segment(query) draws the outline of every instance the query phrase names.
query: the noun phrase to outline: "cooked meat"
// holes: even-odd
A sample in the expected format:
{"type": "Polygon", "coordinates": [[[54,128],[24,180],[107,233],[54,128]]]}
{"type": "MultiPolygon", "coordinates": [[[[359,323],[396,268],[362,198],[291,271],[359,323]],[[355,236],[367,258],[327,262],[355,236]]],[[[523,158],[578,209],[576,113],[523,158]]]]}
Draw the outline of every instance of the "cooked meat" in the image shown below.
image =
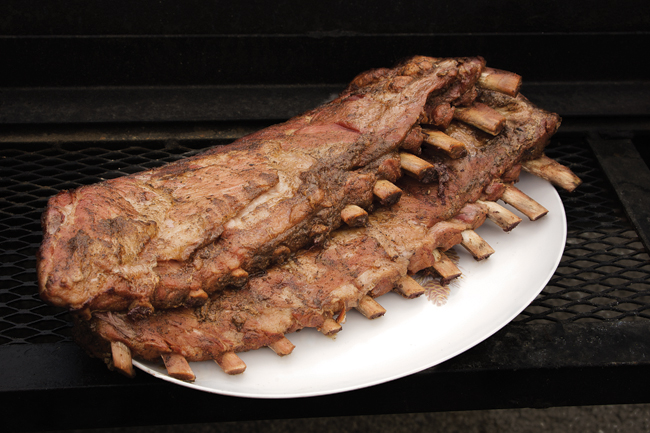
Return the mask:
{"type": "MultiPolygon", "coordinates": [[[[91,321],[77,320],[75,330],[76,340],[97,357],[110,359],[110,343],[118,341],[127,345],[135,356],[142,359],[154,360],[167,353],[179,353],[189,361],[217,359],[226,352],[238,352],[252,350],[267,346],[283,338],[285,334],[307,327],[323,328],[326,319],[335,319],[346,311],[357,306],[366,293],[379,296],[392,289],[407,272],[407,262],[390,256],[378,241],[361,228],[337,230],[325,247],[301,251],[284,264],[268,269],[265,275],[254,277],[241,289],[226,289],[200,307],[157,311],[145,319],[131,320],[126,313],[108,312],[95,312],[91,321]]],[[[456,238],[462,230],[474,227],[472,223],[443,224],[444,228],[432,229],[441,239],[456,238]]],[[[410,206],[404,206],[404,217],[409,218],[407,209],[416,209],[413,202],[410,206]]],[[[472,222],[479,224],[484,220],[471,218],[472,222]]],[[[407,197],[404,202],[416,201],[407,197]]]]}
{"type": "Polygon", "coordinates": [[[400,175],[398,148],[403,147],[416,152],[421,141],[417,125],[424,121],[447,126],[455,105],[469,105],[477,94],[475,85],[485,65],[482,58],[442,59],[416,57],[394,68],[361,75],[335,100],[295,118],[243,138],[228,146],[217,147],[199,155],[153,170],[60,193],[50,200],[42,219],[44,238],[38,254],[39,290],[44,301],[73,310],[129,310],[134,317],[150,314],[154,309],[199,305],[211,294],[230,285],[242,286],[250,275],[285,259],[293,252],[310,245],[322,243],[341,222],[341,212],[347,204],[369,208],[374,184],[381,179],[393,181],[400,175]]]}
{"type": "Polygon", "coordinates": [[[436,207],[436,217],[440,219],[450,219],[465,203],[477,201],[484,194],[491,194],[490,201],[500,197],[503,191],[496,185],[491,185],[496,181],[512,182],[517,180],[522,161],[539,158],[548,144],[551,137],[559,128],[561,120],[559,116],[536,107],[522,95],[511,97],[494,91],[482,90],[478,100],[484,102],[504,116],[505,122],[502,132],[496,137],[459,121],[454,121],[445,129],[444,133],[464,143],[467,153],[466,157],[454,159],[429,146],[423,148],[427,158],[436,164],[440,174],[438,183],[423,189],[420,184],[405,178],[401,184],[404,193],[411,193],[417,198],[436,207]]]}
{"type": "Polygon", "coordinates": [[[117,343],[126,345],[135,357],[152,360],[173,352],[190,361],[220,359],[226,354],[257,349],[283,340],[285,334],[307,327],[324,328],[343,321],[347,310],[360,307],[369,297],[377,297],[404,284],[407,274],[435,266],[441,253],[458,244],[466,245],[466,234],[483,223],[491,210],[487,203],[499,199],[509,185],[517,180],[522,161],[538,156],[559,125],[560,117],[536,108],[523,97],[500,96],[486,90],[479,96],[480,100],[503,113],[505,120],[501,133],[494,136],[453,121],[443,130],[466,143],[467,157],[456,159],[442,154],[431,154],[427,158],[440,172],[441,184],[425,185],[410,178],[401,178],[397,184],[405,191],[400,201],[391,206],[380,207],[368,216],[367,227],[340,229],[333,232],[326,244],[297,252],[287,263],[270,267],[264,275],[254,276],[240,290],[229,288],[212,297],[201,307],[159,311],[142,320],[134,320],[124,313],[95,312],[91,320],[78,320],[75,328],[78,341],[93,355],[110,360],[112,345],[117,343]]]}

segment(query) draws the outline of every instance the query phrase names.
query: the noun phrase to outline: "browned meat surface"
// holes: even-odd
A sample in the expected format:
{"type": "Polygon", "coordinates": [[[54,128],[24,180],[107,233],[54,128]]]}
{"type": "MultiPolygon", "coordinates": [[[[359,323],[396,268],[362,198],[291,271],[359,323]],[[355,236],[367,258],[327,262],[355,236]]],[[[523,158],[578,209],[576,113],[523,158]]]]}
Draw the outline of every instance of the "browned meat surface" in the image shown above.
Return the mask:
{"type": "Polygon", "coordinates": [[[462,122],[454,121],[442,131],[464,143],[468,153],[464,158],[454,159],[431,147],[423,147],[426,157],[436,163],[440,174],[438,183],[423,189],[419,183],[405,177],[400,185],[405,193],[410,193],[420,200],[436,207],[436,219],[443,220],[451,218],[465,203],[477,201],[484,194],[492,195],[491,200],[498,198],[503,191],[491,184],[497,179],[507,182],[516,181],[521,167],[520,162],[540,157],[551,137],[559,128],[561,120],[557,114],[548,112],[533,105],[522,95],[514,97],[483,89],[478,99],[505,116],[505,123],[501,134],[493,136],[462,122]]]}
{"type": "MultiPolygon", "coordinates": [[[[96,312],[91,321],[77,320],[75,331],[77,340],[97,357],[110,359],[110,342],[119,341],[127,345],[135,356],[143,359],[154,360],[167,353],[179,353],[189,361],[217,359],[226,352],[238,352],[252,350],[267,346],[281,339],[284,335],[306,327],[321,328],[326,319],[335,319],[343,312],[358,306],[361,299],[369,293],[377,297],[392,289],[407,272],[408,261],[391,258],[378,241],[361,228],[338,230],[326,247],[302,251],[284,264],[270,268],[265,275],[251,278],[242,289],[226,289],[200,307],[159,311],[141,320],[131,320],[126,313],[96,312]]],[[[441,239],[456,237],[463,230],[480,225],[485,219],[470,217],[469,222],[450,224],[443,222],[441,227],[432,231],[441,239]]],[[[401,216],[408,220],[412,216],[407,209],[417,208],[414,198],[406,198],[401,201],[412,202],[410,206],[404,206],[401,216]]],[[[380,221],[373,221],[373,225],[380,225],[380,221]]],[[[470,207],[467,211],[471,213],[476,211],[470,207]]]]}
{"type": "Polygon", "coordinates": [[[42,218],[44,237],[38,256],[39,289],[44,301],[73,310],[129,310],[134,317],[148,315],[155,308],[201,305],[209,295],[230,285],[243,285],[250,274],[286,259],[293,252],[308,245],[322,243],[341,222],[340,212],[348,204],[370,207],[374,183],[380,179],[394,180],[400,175],[398,150],[401,146],[416,151],[421,141],[417,125],[424,121],[440,125],[449,124],[454,105],[469,105],[477,94],[475,85],[485,64],[482,58],[440,59],[417,57],[393,68],[359,76],[338,99],[293,119],[241,139],[236,142],[154,170],[62,192],[51,199],[42,218]]]}
{"type": "Polygon", "coordinates": [[[397,184],[405,191],[400,201],[389,207],[380,207],[370,214],[366,227],[335,230],[324,245],[297,252],[287,263],[269,268],[265,275],[252,277],[241,290],[228,289],[211,298],[201,307],[159,311],[142,320],[133,320],[123,313],[97,312],[90,321],[79,320],[76,329],[77,339],[95,356],[110,359],[111,342],[123,342],[136,357],[153,360],[166,353],[178,353],[190,361],[218,359],[225,353],[252,350],[271,345],[283,339],[285,334],[307,327],[323,328],[331,320],[342,321],[347,310],[359,307],[367,295],[378,297],[399,286],[406,275],[436,265],[436,254],[464,241],[464,233],[484,223],[489,210],[481,200],[495,201],[502,195],[507,185],[517,180],[522,161],[538,156],[559,125],[560,117],[536,108],[522,97],[499,96],[484,90],[480,99],[504,114],[505,120],[502,133],[493,136],[453,121],[444,129],[446,133],[460,137],[467,146],[467,156],[459,159],[432,153],[427,158],[436,165],[441,177],[441,184],[424,185],[410,178],[402,178],[397,184]]]}

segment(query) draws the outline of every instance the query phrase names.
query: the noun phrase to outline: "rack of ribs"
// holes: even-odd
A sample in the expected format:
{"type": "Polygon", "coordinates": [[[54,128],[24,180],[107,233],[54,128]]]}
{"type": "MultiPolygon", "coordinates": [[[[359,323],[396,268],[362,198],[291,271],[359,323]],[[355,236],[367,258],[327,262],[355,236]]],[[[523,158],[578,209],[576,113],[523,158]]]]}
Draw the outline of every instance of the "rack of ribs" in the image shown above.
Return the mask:
{"type": "MultiPolygon", "coordinates": [[[[420,123],[445,128],[455,116],[471,123],[484,118],[471,106],[479,92],[477,84],[492,85],[491,75],[482,57],[449,59],[415,57],[391,69],[378,69],[359,75],[338,98],[291,120],[246,136],[227,146],[219,146],[198,155],[148,171],[60,193],[50,199],[42,218],[44,238],[38,253],[38,278],[40,295],[46,302],[75,311],[128,311],[133,318],[144,317],[159,309],[203,305],[211,295],[231,286],[243,287],[250,276],[283,261],[300,249],[323,243],[340,224],[363,224],[367,212],[376,201],[388,206],[400,197],[394,184],[404,167],[422,182],[433,182],[439,176],[435,164],[423,164],[416,156],[423,139],[420,123]]],[[[482,125],[488,130],[498,131],[499,125],[482,125]]]]}
{"type": "Polygon", "coordinates": [[[415,165],[435,168],[437,182],[423,185],[416,169],[396,182],[401,198],[394,203],[380,204],[364,219],[364,226],[341,228],[332,232],[326,241],[311,248],[299,250],[286,261],[269,267],[264,274],[252,276],[242,287],[227,287],[200,306],[159,311],[136,321],[125,312],[104,311],[93,313],[90,319],[77,314],[74,331],[77,341],[93,355],[106,360],[109,366],[129,375],[133,374],[132,357],[148,360],[162,359],[170,376],[190,381],[195,378],[188,362],[214,359],[228,375],[241,373],[247,367],[235,353],[269,347],[280,355],[289,355],[294,347],[285,335],[306,327],[318,328],[325,336],[340,332],[348,311],[353,308],[372,320],[386,313],[375,299],[393,289],[408,299],[419,296],[425,291],[410,275],[424,269],[437,273],[444,282],[459,277],[460,271],[444,252],[460,243],[479,261],[488,258],[495,251],[473,230],[489,219],[506,231],[512,230],[522,219],[497,202],[500,198],[533,221],[547,214],[545,209],[514,186],[522,168],[571,191],[581,182],[569,169],[545,157],[542,151],[561,123],[558,115],[537,108],[516,91],[500,88],[493,90],[479,82],[479,90],[463,113],[453,117],[444,124],[433,126],[428,122],[411,130],[409,134],[420,152],[415,165]],[[467,115],[479,117],[468,125],[467,115]],[[498,126],[478,126],[481,122],[498,126]]]}

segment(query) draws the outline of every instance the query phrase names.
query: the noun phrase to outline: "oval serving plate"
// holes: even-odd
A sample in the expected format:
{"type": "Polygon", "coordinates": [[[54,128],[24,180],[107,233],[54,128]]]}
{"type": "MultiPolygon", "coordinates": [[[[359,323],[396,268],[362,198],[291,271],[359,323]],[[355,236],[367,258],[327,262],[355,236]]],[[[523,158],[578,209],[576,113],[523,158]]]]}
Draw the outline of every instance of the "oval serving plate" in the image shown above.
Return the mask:
{"type": "Polygon", "coordinates": [[[296,346],[291,356],[279,357],[268,348],[239,354],[248,367],[242,375],[228,376],[212,361],[190,363],[197,380],[191,384],[169,377],[162,363],[134,361],[136,367],[161,379],[202,391],[240,397],[261,398],[296,398],[337,393],[375,385],[403,377],[439,364],[469,349],[497,332],[527,307],[544,288],[559,264],[566,241],[566,219],[563,205],[555,188],[545,181],[523,172],[518,187],[549,210],[549,214],[534,223],[522,216],[523,220],[512,232],[506,233],[488,221],[476,231],[497,251],[488,259],[477,263],[463,248],[455,247],[463,275],[451,285],[445,305],[438,305],[435,298],[425,295],[413,300],[406,300],[391,292],[378,299],[388,312],[384,317],[370,321],[356,312],[350,312],[341,332],[334,338],[327,338],[314,329],[306,329],[287,336],[296,346]]]}

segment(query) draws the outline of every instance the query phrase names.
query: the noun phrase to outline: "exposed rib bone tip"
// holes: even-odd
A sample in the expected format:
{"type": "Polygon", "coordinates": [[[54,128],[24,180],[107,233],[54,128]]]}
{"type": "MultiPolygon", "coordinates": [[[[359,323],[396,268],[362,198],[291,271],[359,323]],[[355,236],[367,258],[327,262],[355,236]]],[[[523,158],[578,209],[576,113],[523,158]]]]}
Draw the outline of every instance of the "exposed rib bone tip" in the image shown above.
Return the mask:
{"type": "Polygon", "coordinates": [[[132,363],[132,359],[131,352],[128,346],[123,343],[119,341],[111,341],[111,351],[112,355],[113,367],[126,376],[132,378],[135,376],[135,370],[132,363]]]}
{"type": "Polygon", "coordinates": [[[277,355],[282,356],[290,355],[295,347],[292,342],[285,337],[282,337],[281,339],[275,342],[271,343],[268,347],[272,349],[277,355]]]}
{"type": "Polygon", "coordinates": [[[360,300],[358,305],[355,308],[368,319],[374,319],[380,317],[384,315],[386,311],[382,306],[371,297],[366,295],[360,300]]]}
{"type": "Polygon", "coordinates": [[[433,251],[435,261],[432,266],[438,273],[442,278],[442,282],[446,283],[460,276],[462,273],[453,261],[445,254],[437,249],[433,251]]]}
{"type": "Polygon", "coordinates": [[[505,231],[508,232],[515,228],[522,220],[520,217],[497,203],[492,201],[483,201],[479,200],[478,203],[486,207],[488,211],[487,217],[505,231]]]}
{"type": "Polygon", "coordinates": [[[482,238],[473,230],[466,230],[461,233],[463,239],[461,245],[467,249],[477,261],[483,260],[487,258],[495,252],[493,248],[482,238]]]}
{"type": "Polygon", "coordinates": [[[437,177],[437,173],[434,166],[430,163],[412,154],[403,152],[404,153],[400,153],[401,168],[411,176],[423,183],[432,183],[437,177]]]}
{"type": "Polygon", "coordinates": [[[508,185],[505,190],[501,198],[506,203],[512,206],[521,212],[532,221],[534,221],[542,217],[548,213],[548,210],[527,195],[517,188],[511,185],[508,185]]]}
{"type": "Polygon", "coordinates": [[[424,136],[424,142],[438,149],[442,150],[454,159],[458,159],[467,155],[467,149],[464,143],[448,135],[441,131],[435,130],[423,130],[424,136]]]}
{"type": "Polygon", "coordinates": [[[481,74],[478,81],[479,86],[489,90],[493,90],[506,94],[515,98],[519,92],[522,81],[522,77],[518,74],[507,71],[486,67],[481,74]]]}
{"type": "Polygon", "coordinates": [[[286,246],[282,245],[278,247],[273,251],[273,256],[276,257],[280,257],[289,255],[292,251],[286,246]]]}
{"type": "Polygon", "coordinates": [[[231,272],[231,277],[234,279],[233,284],[236,286],[240,286],[244,284],[248,280],[248,276],[249,276],[248,272],[241,268],[237,268],[231,272]]]}
{"type": "Polygon", "coordinates": [[[205,291],[201,289],[196,289],[198,290],[191,291],[188,296],[191,304],[196,305],[200,305],[204,303],[208,300],[208,295],[205,291]]]}
{"type": "Polygon", "coordinates": [[[160,355],[161,356],[167,370],[168,375],[174,378],[185,381],[194,381],[196,378],[187,361],[182,355],[174,353],[160,355]]]}
{"type": "Polygon", "coordinates": [[[154,309],[153,305],[148,301],[143,299],[139,299],[134,301],[129,305],[128,310],[128,316],[133,319],[140,319],[148,316],[153,313],[154,309]]]}
{"type": "Polygon", "coordinates": [[[456,107],[454,113],[454,118],[461,121],[476,127],[494,136],[498,135],[502,130],[505,123],[505,117],[495,110],[484,104],[478,102],[469,107],[456,107]]]}
{"type": "Polygon", "coordinates": [[[403,191],[392,183],[386,180],[380,180],[375,183],[373,190],[374,195],[379,198],[382,205],[389,206],[394,204],[400,199],[403,191]]]}
{"type": "Polygon", "coordinates": [[[235,352],[226,352],[219,358],[214,360],[222,369],[226,373],[230,375],[240,374],[244,372],[246,368],[246,364],[238,356],[235,352]]]}
{"type": "Polygon", "coordinates": [[[324,322],[322,327],[318,330],[322,333],[327,336],[331,336],[339,332],[342,328],[341,324],[335,320],[331,318],[327,318],[324,322]]]}
{"type": "Polygon", "coordinates": [[[559,187],[571,192],[577,188],[583,181],[577,176],[567,167],[544,155],[541,157],[536,159],[523,162],[522,165],[523,169],[528,172],[544,179],[559,187]]]}
{"type": "Polygon", "coordinates": [[[92,319],[92,311],[88,308],[84,308],[80,310],[79,310],[74,313],[75,315],[83,320],[87,321],[92,319]]]}
{"type": "Polygon", "coordinates": [[[425,289],[416,281],[411,277],[406,275],[400,279],[395,286],[395,290],[404,297],[408,299],[412,299],[420,296],[425,293],[425,289]]]}
{"type": "Polygon", "coordinates": [[[362,208],[356,205],[347,205],[341,212],[341,218],[348,226],[353,227],[362,227],[366,225],[368,220],[368,213],[362,208]]]}

